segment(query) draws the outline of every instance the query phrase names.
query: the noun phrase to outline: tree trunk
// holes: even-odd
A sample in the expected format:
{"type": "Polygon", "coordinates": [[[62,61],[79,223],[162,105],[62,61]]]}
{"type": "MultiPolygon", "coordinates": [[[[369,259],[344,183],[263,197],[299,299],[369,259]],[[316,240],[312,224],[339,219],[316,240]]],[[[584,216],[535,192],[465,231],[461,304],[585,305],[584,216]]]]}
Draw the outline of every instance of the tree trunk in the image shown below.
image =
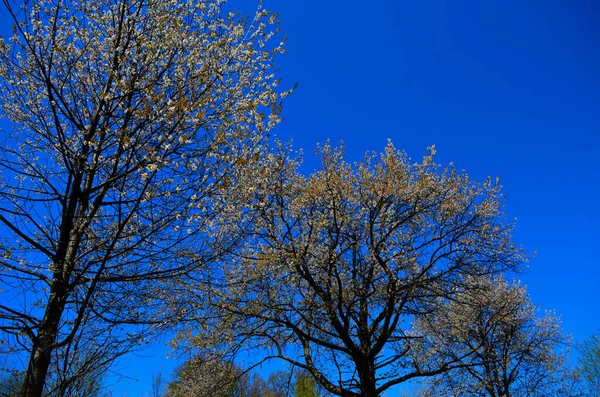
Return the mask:
{"type": "MultiPolygon", "coordinates": [[[[60,321],[63,314],[69,293],[67,287],[73,267],[74,262],[81,238],[81,233],[75,233],[75,219],[83,219],[87,210],[87,205],[81,205],[82,200],[87,203],[87,196],[83,195],[80,187],[84,177],[83,171],[79,171],[75,175],[72,189],[69,194],[69,199],[65,214],[62,221],[58,249],[54,258],[54,274],[47,305],[43,318],[39,325],[37,338],[33,339],[33,346],[24,383],[19,397],[41,397],[42,395],[52,355],[57,339],[60,321]]],[[[89,151],[89,146],[85,145],[79,166],[80,170],[84,170],[86,156],[89,151]]]]}
{"type": "Polygon", "coordinates": [[[47,375],[51,360],[51,356],[58,333],[58,326],[65,307],[66,297],[66,292],[63,283],[55,278],[44,317],[40,324],[37,338],[34,340],[34,344],[30,358],[26,375],[25,380],[20,393],[20,397],[40,397],[42,396],[47,375]]]}
{"type": "Polygon", "coordinates": [[[374,363],[366,359],[364,359],[359,362],[356,362],[357,366],[361,389],[361,397],[378,397],[374,367],[374,363]]]}

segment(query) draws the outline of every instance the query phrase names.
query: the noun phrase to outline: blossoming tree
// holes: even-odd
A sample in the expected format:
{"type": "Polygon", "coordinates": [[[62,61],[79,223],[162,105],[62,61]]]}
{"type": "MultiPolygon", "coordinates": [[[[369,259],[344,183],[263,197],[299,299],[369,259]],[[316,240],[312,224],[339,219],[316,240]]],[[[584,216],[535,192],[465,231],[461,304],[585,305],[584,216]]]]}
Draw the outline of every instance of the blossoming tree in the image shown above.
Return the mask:
{"type": "Polygon", "coordinates": [[[9,0],[2,0],[6,10],[14,18],[14,35],[7,41],[0,41],[0,113],[7,121],[0,137],[0,330],[10,352],[19,349],[30,352],[22,396],[41,396],[52,359],[79,338],[92,338],[105,354],[143,342],[143,334],[165,324],[165,312],[156,298],[165,278],[171,281],[197,266],[207,266],[236,243],[232,217],[220,228],[219,221],[230,208],[226,201],[227,189],[238,184],[259,158],[265,133],[279,121],[280,101],[272,59],[284,49],[271,41],[276,30],[274,15],[260,8],[253,18],[223,12],[223,0],[31,0],[16,8],[9,0]]]}
{"type": "Polygon", "coordinates": [[[263,168],[264,172],[251,207],[255,212],[253,238],[222,263],[222,268],[211,286],[198,285],[199,297],[190,300],[190,310],[198,313],[196,325],[181,336],[199,350],[212,351],[219,347],[225,351],[243,346],[265,348],[269,353],[309,372],[328,392],[341,396],[378,396],[390,387],[408,380],[444,372],[462,362],[454,358],[424,362],[414,358],[419,338],[408,323],[434,311],[439,297],[453,297],[469,276],[483,275],[516,268],[527,259],[521,249],[514,246],[510,225],[504,221],[501,206],[502,198],[498,184],[490,180],[478,182],[450,167],[442,169],[433,160],[433,150],[418,164],[390,144],[381,155],[369,154],[362,163],[350,164],[345,161],[343,150],[325,146],[318,151],[322,161],[322,168],[306,178],[297,171],[298,163],[286,155],[273,155],[263,168]]]}
{"type": "Polygon", "coordinates": [[[499,397],[582,396],[580,385],[574,370],[568,364],[568,339],[562,334],[559,319],[550,312],[538,317],[538,308],[530,302],[525,287],[516,283],[510,283],[500,277],[477,277],[469,279],[452,300],[440,299],[435,314],[417,319],[417,328],[422,336],[420,354],[422,361],[432,360],[437,355],[452,357],[463,364],[460,368],[429,379],[425,382],[422,397],[460,396],[499,397]]]}

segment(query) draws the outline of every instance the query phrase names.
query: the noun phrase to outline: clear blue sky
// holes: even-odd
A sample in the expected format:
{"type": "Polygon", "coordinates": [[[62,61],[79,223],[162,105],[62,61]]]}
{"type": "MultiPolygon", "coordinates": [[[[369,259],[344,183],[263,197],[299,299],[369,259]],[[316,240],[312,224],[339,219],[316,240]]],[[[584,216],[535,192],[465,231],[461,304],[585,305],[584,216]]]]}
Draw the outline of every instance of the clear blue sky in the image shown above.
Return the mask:
{"type": "Polygon", "coordinates": [[[366,150],[382,150],[388,138],[414,158],[424,155],[426,146],[436,144],[438,162],[452,162],[475,177],[499,176],[507,197],[506,212],[510,218],[518,217],[515,238],[530,252],[539,251],[522,278],[528,285],[533,301],[545,309],[555,309],[562,317],[565,331],[581,340],[600,328],[600,81],[600,5],[597,1],[519,0],[485,1],[476,0],[454,1],[431,0],[411,1],[265,1],[266,6],[279,11],[283,31],[289,36],[287,53],[279,64],[286,83],[299,82],[298,90],[285,104],[285,121],[276,132],[282,139],[293,137],[296,146],[307,149],[306,162],[316,166],[309,150],[318,142],[343,140],[351,158],[360,159],[366,150]]]}
{"type": "MultiPolygon", "coordinates": [[[[263,0],[266,7],[280,12],[282,33],[288,36],[288,53],[279,59],[284,88],[298,82],[298,89],[285,103],[285,121],[273,132],[284,141],[292,137],[297,148],[305,148],[307,172],[317,166],[310,152],[317,142],[344,140],[350,159],[360,159],[366,150],[381,150],[389,139],[415,159],[424,154],[427,146],[435,143],[441,163],[451,161],[477,178],[500,176],[507,197],[506,212],[510,218],[518,217],[515,238],[530,252],[539,251],[528,270],[521,277],[528,286],[533,301],[544,309],[553,309],[562,316],[564,330],[580,341],[600,328],[600,53],[600,3],[595,0],[466,0],[462,1],[424,0],[413,1],[387,0],[358,1],[350,0],[263,0]]],[[[129,360],[131,375],[140,379],[122,388],[134,397],[149,391],[150,373],[164,368],[168,373],[174,364],[163,361],[161,350],[153,358],[129,360]]],[[[256,0],[231,0],[228,7],[254,11],[256,0]]],[[[6,33],[6,16],[3,10],[0,27],[6,33]]]]}

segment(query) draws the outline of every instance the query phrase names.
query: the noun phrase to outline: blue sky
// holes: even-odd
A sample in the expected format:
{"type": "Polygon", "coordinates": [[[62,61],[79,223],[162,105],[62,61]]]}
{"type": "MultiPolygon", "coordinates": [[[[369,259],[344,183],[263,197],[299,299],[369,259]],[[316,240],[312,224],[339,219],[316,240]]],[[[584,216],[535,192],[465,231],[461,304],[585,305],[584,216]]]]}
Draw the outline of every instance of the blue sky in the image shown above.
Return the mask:
{"type": "MultiPolygon", "coordinates": [[[[311,153],[317,142],[344,140],[350,159],[360,160],[366,150],[383,150],[388,138],[415,159],[423,155],[429,145],[436,144],[439,163],[453,162],[476,178],[499,175],[507,197],[506,211],[509,218],[518,218],[514,239],[530,252],[539,251],[525,273],[519,276],[527,284],[533,301],[543,309],[554,310],[562,316],[564,330],[580,341],[600,329],[600,154],[600,24],[600,4],[594,0],[465,0],[373,1],[335,0],[264,0],[265,7],[280,12],[282,34],[288,35],[288,52],[278,60],[284,87],[299,83],[296,92],[285,101],[285,120],[273,133],[283,140],[293,138],[295,147],[305,149],[305,170],[310,171],[318,165],[311,153]]],[[[114,395],[125,391],[134,397],[148,391],[150,374],[161,369],[169,372],[175,361],[162,359],[163,349],[157,349],[146,358],[129,358],[129,374],[140,381],[124,383],[114,395]]],[[[228,7],[254,11],[257,0],[230,0],[228,7]]],[[[6,12],[1,10],[0,28],[4,35],[7,30],[6,12]]]]}
{"type": "Polygon", "coordinates": [[[266,6],[279,11],[283,31],[289,36],[287,53],[279,64],[286,83],[299,82],[299,87],[285,104],[285,121],[276,132],[283,139],[293,137],[296,146],[305,148],[308,170],[317,166],[309,151],[318,142],[344,140],[350,159],[360,159],[366,150],[382,150],[388,138],[415,159],[423,155],[428,145],[436,144],[439,162],[453,161],[458,168],[467,170],[473,177],[499,176],[507,197],[506,210],[509,218],[518,218],[514,239],[530,252],[539,251],[521,278],[528,284],[533,301],[544,309],[554,309],[562,315],[565,331],[581,340],[600,328],[600,218],[599,214],[600,196],[600,24],[600,4],[593,1],[477,1],[371,1],[292,1],[265,1],[266,6]]]}

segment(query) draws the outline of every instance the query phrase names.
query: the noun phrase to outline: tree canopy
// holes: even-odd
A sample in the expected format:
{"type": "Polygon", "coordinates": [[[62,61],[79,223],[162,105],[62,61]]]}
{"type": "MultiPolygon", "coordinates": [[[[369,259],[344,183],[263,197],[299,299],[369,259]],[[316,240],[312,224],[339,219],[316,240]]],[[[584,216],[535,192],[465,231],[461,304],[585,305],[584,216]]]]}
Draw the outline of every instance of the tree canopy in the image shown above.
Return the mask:
{"type": "Polygon", "coordinates": [[[424,361],[436,360],[432,356],[451,357],[464,365],[427,380],[422,397],[462,396],[505,397],[579,396],[581,392],[576,374],[567,362],[568,340],[562,333],[559,319],[550,312],[540,317],[538,308],[531,303],[523,285],[508,282],[497,276],[492,278],[482,277],[467,279],[460,292],[451,299],[439,299],[437,311],[430,316],[418,318],[416,325],[423,345],[419,353],[424,361]]]}
{"type": "Polygon", "coordinates": [[[281,370],[271,373],[266,381],[258,373],[245,370],[238,364],[215,358],[204,358],[197,356],[189,359],[176,368],[171,381],[168,385],[165,397],[213,397],[320,397],[324,395],[312,377],[304,371],[293,370],[289,371],[281,370]]]}
{"type": "Polygon", "coordinates": [[[173,279],[197,266],[205,266],[235,245],[237,225],[232,216],[221,222],[228,209],[226,189],[241,182],[243,174],[254,168],[263,146],[264,133],[279,122],[280,100],[273,61],[283,45],[270,43],[277,31],[275,16],[262,8],[252,18],[224,12],[222,0],[181,1],[133,0],[62,1],[38,0],[24,2],[20,8],[7,0],[2,3],[15,22],[12,39],[0,42],[0,115],[9,121],[0,138],[0,292],[0,328],[11,349],[30,353],[22,395],[41,396],[52,360],[76,340],[102,347],[105,354],[121,353],[149,339],[144,336],[165,326],[167,316],[157,299],[162,279],[173,279]]]}
{"type": "MultiPolygon", "coordinates": [[[[322,166],[310,175],[300,172],[301,161],[287,145],[268,143],[268,132],[281,121],[281,100],[292,91],[280,91],[275,58],[284,51],[275,14],[261,7],[250,17],[226,11],[225,0],[28,0],[17,6],[12,0],[1,1],[14,23],[12,38],[0,42],[0,203],[0,354],[15,355],[27,365],[10,370],[0,381],[0,393],[24,396],[101,395],[101,378],[117,358],[145,345],[167,330],[178,331],[174,344],[197,354],[177,368],[167,396],[272,397],[337,395],[343,397],[377,397],[400,383],[423,380],[423,396],[518,396],[567,395],[580,391],[560,346],[567,342],[554,315],[539,316],[522,286],[506,282],[503,273],[520,269],[529,256],[513,242],[513,223],[504,219],[502,190],[497,179],[475,180],[453,167],[436,164],[434,146],[416,163],[391,143],[380,153],[369,152],[361,162],[348,162],[343,147],[321,146],[316,151],[322,166]],[[266,381],[232,361],[241,350],[260,350],[258,363],[274,358],[286,361],[296,372],[277,372],[266,381]]],[[[583,344],[579,370],[594,395],[598,394],[598,337],[583,344]]],[[[161,394],[162,377],[154,380],[153,395],[161,394]]]]}
{"type": "Polygon", "coordinates": [[[504,221],[501,207],[502,199],[499,185],[491,180],[475,181],[452,167],[442,168],[433,161],[434,148],[420,163],[414,163],[390,143],[382,154],[368,154],[363,162],[350,164],[345,161],[343,149],[326,145],[318,150],[322,163],[321,169],[306,178],[297,171],[298,162],[288,157],[283,147],[263,165],[264,173],[250,207],[255,211],[253,236],[235,254],[228,256],[212,285],[200,284],[192,293],[190,311],[198,314],[191,343],[200,349],[230,348],[243,344],[265,348],[271,354],[309,372],[328,392],[343,396],[377,396],[394,385],[415,378],[436,374],[458,364],[458,360],[422,362],[414,358],[418,338],[411,330],[410,321],[433,312],[440,297],[452,298],[466,278],[516,268],[527,259],[522,250],[514,245],[510,225],[504,221]]]}

